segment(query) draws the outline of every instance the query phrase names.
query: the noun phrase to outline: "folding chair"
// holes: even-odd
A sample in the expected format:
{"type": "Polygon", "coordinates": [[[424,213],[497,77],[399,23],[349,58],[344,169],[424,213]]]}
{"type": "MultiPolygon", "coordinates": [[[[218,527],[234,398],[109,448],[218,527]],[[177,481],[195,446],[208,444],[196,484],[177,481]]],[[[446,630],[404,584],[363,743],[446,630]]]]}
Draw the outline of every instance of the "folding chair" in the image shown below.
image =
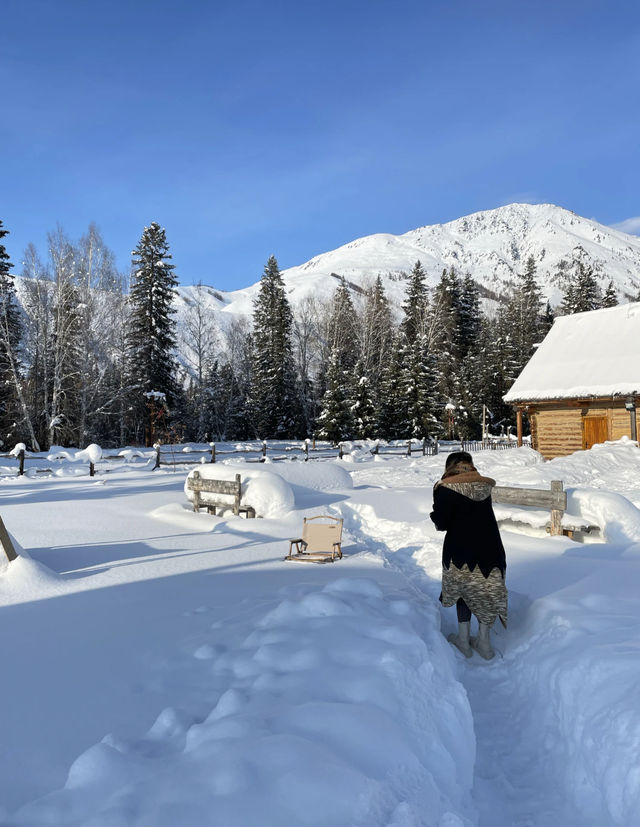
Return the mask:
{"type": "Polygon", "coordinates": [[[342,558],[341,543],[343,524],[343,519],[327,515],[319,515],[314,517],[304,518],[303,525],[302,537],[290,540],[289,554],[283,559],[319,563],[334,562],[336,558],[342,558]]]}

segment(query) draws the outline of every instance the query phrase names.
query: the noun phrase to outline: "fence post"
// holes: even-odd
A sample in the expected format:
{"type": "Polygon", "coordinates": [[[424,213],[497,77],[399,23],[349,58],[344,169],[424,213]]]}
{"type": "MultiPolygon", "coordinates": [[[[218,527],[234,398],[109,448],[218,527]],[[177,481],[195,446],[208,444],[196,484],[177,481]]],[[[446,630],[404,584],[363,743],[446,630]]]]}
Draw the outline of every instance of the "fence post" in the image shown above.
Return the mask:
{"type": "Polygon", "coordinates": [[[342,442],[341,441],[338,445],[339,449],[339,453],[338,455],[339,459],[343,459],[343,457],[344,455],[342,442]]]}
{"type": "Polygon", "coordinates": [[[19,459],[19,474],[20,476],[24,475],[24,471],[25,453],[24,449],[20,450],[20,451],[18,455],[19,459]]]}
{"type": "Polygon", "coordinates": [[[157,444],[154,446],[156,450],[156,459],[155,464],[153,470],[155,470],[159,468],[161,463],[160,458],[160,444],[157,444]]]}
{"type": "Polygon", "coordinates": [[[215,463],[216,461],[216,450],[215,443],[210,443],[211,450],[211,454],[210,463],[215,463]]]}
{"type": "Polygon", "coordinates": [[[15,560],[18,556],[1,517],[0,518],[0,549],[4,550],[9,562],[15,560]]]}
{"type": "Polygon", "coordinates": [[[550,536],[556,536],[562,535],[562,518],[566,505],[566,494],[563,490],[563,481],[555,480],[551,482],[551,491],[555,496],[551,511],[550,528],[550,536]]]}
{"type": "Polygon", "coordinates": [[[89,463],[89,471],[90,477],[94,477],[95,475],[95,466],[94,464],[91,460],[89,463]]]}
{"type": "Polygon", "coordinates": [[[267,445],[266,440],[262,440],[262,455],[261,462],[265,462],[266,458],[267,450],[267,445]]]}
{"type": "Polygon", "coordinates": [[[423,437],[422,448],[422,452],[423,456],[426,456],[426,445],[427,441],[426,436],[424,439],[423,437]]]}
{"type": "Polygon", "coordinates": [[[411,452],[412,448],[411,439],[409,439],[408,442],[407,452],[407,456],[411,457],[411,452]]]}
{"type": "Polygon", "coordinates": [[[305,458],[305,462],[309,460],[309,440],[307,439],[304,444],[305,458]]]}
{"type": "Polygon", "coordinates": [[[439,443],[437,439],[435,441],[434,451],[434,455],[438,455],[439,451],[439,443]]]}

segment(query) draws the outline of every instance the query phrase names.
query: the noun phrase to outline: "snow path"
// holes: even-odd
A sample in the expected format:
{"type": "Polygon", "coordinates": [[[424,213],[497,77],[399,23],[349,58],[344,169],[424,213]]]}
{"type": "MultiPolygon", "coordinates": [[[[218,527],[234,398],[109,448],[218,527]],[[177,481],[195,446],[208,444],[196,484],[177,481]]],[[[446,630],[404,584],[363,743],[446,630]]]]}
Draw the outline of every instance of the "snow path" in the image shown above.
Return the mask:
{"type": "MultiPolygon", "coordinates": [[[[578,580],[597,568],[597,562],[584,557],[582,551],[593,556],[593,547],[580,547],[574,558],[570,556],[576,547],[569,539],[537,540],[503,532],[509,565],[508,580],[510,591],[510,628],[507,632],[499,625],[492,633],[497,658],[488,664],[475,655],[469,662],[455,652],[459,667],[458,678],[464,687],[471,707],[476,744],[473,796],[478,812],[478,827],[555,827],[559,824],[593,827],[627,822],[611,822],[605,809],[577,813],[571,797],[577,790],[566,788],[575,783],[576,771],[563,765],[569,751],[557,747],[568,737],[561,729],[563,711],[537,727],[531,700],[537,694],[544,704],[545,691],[534,683],[529,693],[521,687],[526,683],[526,663],[532,648],[544,646],[545,640],[553,647],[567,636],[568,626],[560,616],[553,616],[547,627],[536,631],[528,619],[532,597],[541,597],[560,583],[578,580]],[[531,552],[532,543],[543,549],[541,570],[553,565],[553,577],[537,573],[531,552]],[[528,596],[517,589],[527,587],[528,596]]],[[[406,578],[418,602],[437,600],[440,588],[441,538],[433,538],[433,530],[423,518],[415,522],[400,522],[377,515],[394,509],[388,502],[388,492],[382,491],[369,496],[369,504],[345,503],[339,507],[350,533],[360,542],[380,552],[388,566],[406,578]]],[[[456,625],[454,609],[441,609],[443,637],[454,630],[456,625]]]]}

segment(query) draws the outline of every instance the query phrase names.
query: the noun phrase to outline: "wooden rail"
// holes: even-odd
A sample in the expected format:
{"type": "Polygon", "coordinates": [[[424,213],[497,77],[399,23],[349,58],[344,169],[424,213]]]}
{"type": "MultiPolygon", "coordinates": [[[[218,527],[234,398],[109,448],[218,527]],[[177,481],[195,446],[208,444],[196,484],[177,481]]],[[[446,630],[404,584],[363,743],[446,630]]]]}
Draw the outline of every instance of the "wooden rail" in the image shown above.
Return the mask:
{"type": "Polygon", "coordinates": [[[549,530],[551,535],[556,536],[563,535],[562,519],[567,507],[567,495],[563,488],[563,481],[555,480],[551,482],[550,490],[526,488],[495,486],[492,491],[492,503],[526,506],[539,507],[550,509],[551,515],[549,530]]]}

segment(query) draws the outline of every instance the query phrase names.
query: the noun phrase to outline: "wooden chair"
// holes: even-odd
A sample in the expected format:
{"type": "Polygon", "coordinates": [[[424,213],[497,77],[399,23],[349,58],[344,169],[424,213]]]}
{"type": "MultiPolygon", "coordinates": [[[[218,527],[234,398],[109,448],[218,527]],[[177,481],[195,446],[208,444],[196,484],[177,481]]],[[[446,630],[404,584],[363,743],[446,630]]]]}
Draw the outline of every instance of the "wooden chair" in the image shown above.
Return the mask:
{"type": "Polygon", "coordinates": [[[319,515],[314,517],[304,518],[303,525],[302,537],[290,540],[289,554],[283,559],[320,563],[334,562],[336,558],[342,558],[341,543],[343,524],[343,519],[327,515],[319,515]]]}

